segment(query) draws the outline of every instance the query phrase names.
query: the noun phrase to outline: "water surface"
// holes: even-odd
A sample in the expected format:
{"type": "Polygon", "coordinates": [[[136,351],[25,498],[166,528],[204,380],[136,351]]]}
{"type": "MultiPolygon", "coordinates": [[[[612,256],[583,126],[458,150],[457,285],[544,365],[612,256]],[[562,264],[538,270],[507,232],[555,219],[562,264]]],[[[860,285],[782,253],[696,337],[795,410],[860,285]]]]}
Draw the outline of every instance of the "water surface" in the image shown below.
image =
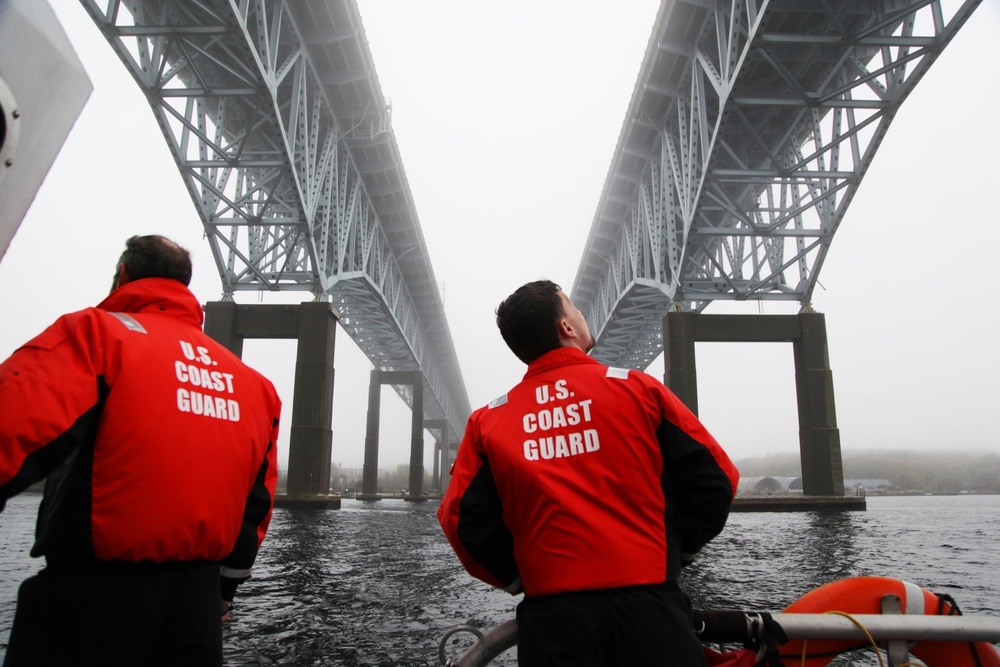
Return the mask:
{"type": "MultiPolygon", "coordinates": [[[[252,578],[239,591],[233,620],[224,627],[226,665],[342,665],[348,667],[409,667],[438,664],[438,642],[447,629],[461,623],[487,629],[512,617],[519,597],[509,596],[467,576],[440,532],[435,516],[436,502],[410,503],[399,500],[372,502],[345,500],[341,510],[277,510],[252,578]]],[[[951,594],[965,613],[1000,616],[1000,552],[994,541],[1000,530],[1000,496],[916,496],[912,497],[869,497],[867,512],[735,513],[724,530],[684,572],[682,582],[698,608],[779,611],[813,587],[846,576],[876,575],[903,578],[934,592],[951,594]]],[[[27,495],[10,500],[0,520],[0,657],[6,648],[18,582],[38,569],[40,563],[27,557],[38,497],[27,495]]],[[[447,653],[456,657],[467,644],[465,636],[455,636],[447,653]]],[[[499,666],[518,664],[512,650],[494,662],[499,666]]],[[[878,664],[874,657],[849,664],[878,664]]]]}

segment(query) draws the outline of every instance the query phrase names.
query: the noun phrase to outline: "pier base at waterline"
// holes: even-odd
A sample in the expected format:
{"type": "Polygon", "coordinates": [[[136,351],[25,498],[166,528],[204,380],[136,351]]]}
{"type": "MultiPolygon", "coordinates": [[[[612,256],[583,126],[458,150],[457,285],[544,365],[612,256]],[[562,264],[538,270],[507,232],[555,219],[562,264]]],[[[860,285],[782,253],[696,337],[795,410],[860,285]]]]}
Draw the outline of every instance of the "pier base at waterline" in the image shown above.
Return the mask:
{"type": "Polygon", "coordinates": [[[767,497],[736,497],[730,512],[792,512],[815,511],[867,511],[866,497],[862,496],[772,496],[767,497]]]}
{"type": "Polygon", "coordinates": [[[341,497],[338,495],[310,494],[303,493],[301,494],[276,494],[273,505],[277,508],[300,509],[341,509],[341,497]]]}

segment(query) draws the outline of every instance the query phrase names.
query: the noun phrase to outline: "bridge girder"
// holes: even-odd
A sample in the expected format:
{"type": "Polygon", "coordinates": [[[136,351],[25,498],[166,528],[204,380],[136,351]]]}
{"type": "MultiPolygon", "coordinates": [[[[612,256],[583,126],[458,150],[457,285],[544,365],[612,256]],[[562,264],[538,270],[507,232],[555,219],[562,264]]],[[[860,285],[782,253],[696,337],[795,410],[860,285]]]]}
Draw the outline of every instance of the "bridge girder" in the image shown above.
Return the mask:
{"type": "Polygon", "coordinates": [[[947,19],[938,0],[832,0],[825,2],[734,0],[711,3],[675,0],[661,5],[571,294],[576,305],[584,312],[598,342],[593,355],[606,363],[645,369],[662,350],[661,319],[671,306],[701,313],[714,300],[795,300],[808,309],[819,272],[849,205],[898,108],[982,0],[967,0],[947,19]]]}
{"type": "MultiPolygon", "coordinates": [[[[354,0],[205,0],[197,3],[180,0],[80,1],[145,94],[196,208],[219,271],[226,300],[237,291],[304,291],[331,302],[344,329],[379,370],[422,370],[425,379],[424,410],[429,419],[448,420],[453,438],[461,436],[470,407],[443,307],[390,122],[391,106],[382,94],[354,0]]],[[[412,389],[400,386],[395,391],[412,407],[412,389]]]]}

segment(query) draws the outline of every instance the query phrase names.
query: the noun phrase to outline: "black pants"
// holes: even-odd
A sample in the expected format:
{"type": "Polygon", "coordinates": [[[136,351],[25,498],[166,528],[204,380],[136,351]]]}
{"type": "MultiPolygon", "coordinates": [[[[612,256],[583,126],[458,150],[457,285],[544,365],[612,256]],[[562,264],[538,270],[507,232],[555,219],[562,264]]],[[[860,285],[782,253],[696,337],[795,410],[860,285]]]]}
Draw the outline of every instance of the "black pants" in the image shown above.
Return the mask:
{"type": "Polygon", "coordinates": [[[48,568],[22,582],[4,667],[98,666],[219,667],[222,663],[219,565],[211,563],[140,564],[102,564],[92,567],[48,568]]]}
{"type": "Polygon", "coordinates": [[[663,585],[560,594],[526,598],[517,606],[518,644],[518,664],[522,667],[618,667],[634,666],[704,667],[705,661],[701,644],[694,633],[691,605],[687,596],[675,586],[663,585]]]}

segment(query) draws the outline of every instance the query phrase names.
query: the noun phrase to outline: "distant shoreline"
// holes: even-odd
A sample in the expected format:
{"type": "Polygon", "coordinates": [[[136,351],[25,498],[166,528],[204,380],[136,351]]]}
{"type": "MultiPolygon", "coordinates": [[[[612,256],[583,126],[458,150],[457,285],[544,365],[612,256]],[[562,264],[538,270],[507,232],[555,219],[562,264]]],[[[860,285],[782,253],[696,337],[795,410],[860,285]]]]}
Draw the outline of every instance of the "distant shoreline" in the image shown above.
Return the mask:
{"type": "MultiPolygon", "coordinates": [[[[981,496],[1000,495],[1000,492],[994,491],[945,492],[903,491],[892,491],[888,492],[878,491],[866,491],[865,497],[894,497],[945,496],[981,496]]],[[[801,493],[758,493],[754,494],[739,494],[736,498],[759,499],[770,498],[799,497],[803,497],[801,493]]],[[[845,493],[844,497],[853,497],[853,494],[845,493]]]]}

